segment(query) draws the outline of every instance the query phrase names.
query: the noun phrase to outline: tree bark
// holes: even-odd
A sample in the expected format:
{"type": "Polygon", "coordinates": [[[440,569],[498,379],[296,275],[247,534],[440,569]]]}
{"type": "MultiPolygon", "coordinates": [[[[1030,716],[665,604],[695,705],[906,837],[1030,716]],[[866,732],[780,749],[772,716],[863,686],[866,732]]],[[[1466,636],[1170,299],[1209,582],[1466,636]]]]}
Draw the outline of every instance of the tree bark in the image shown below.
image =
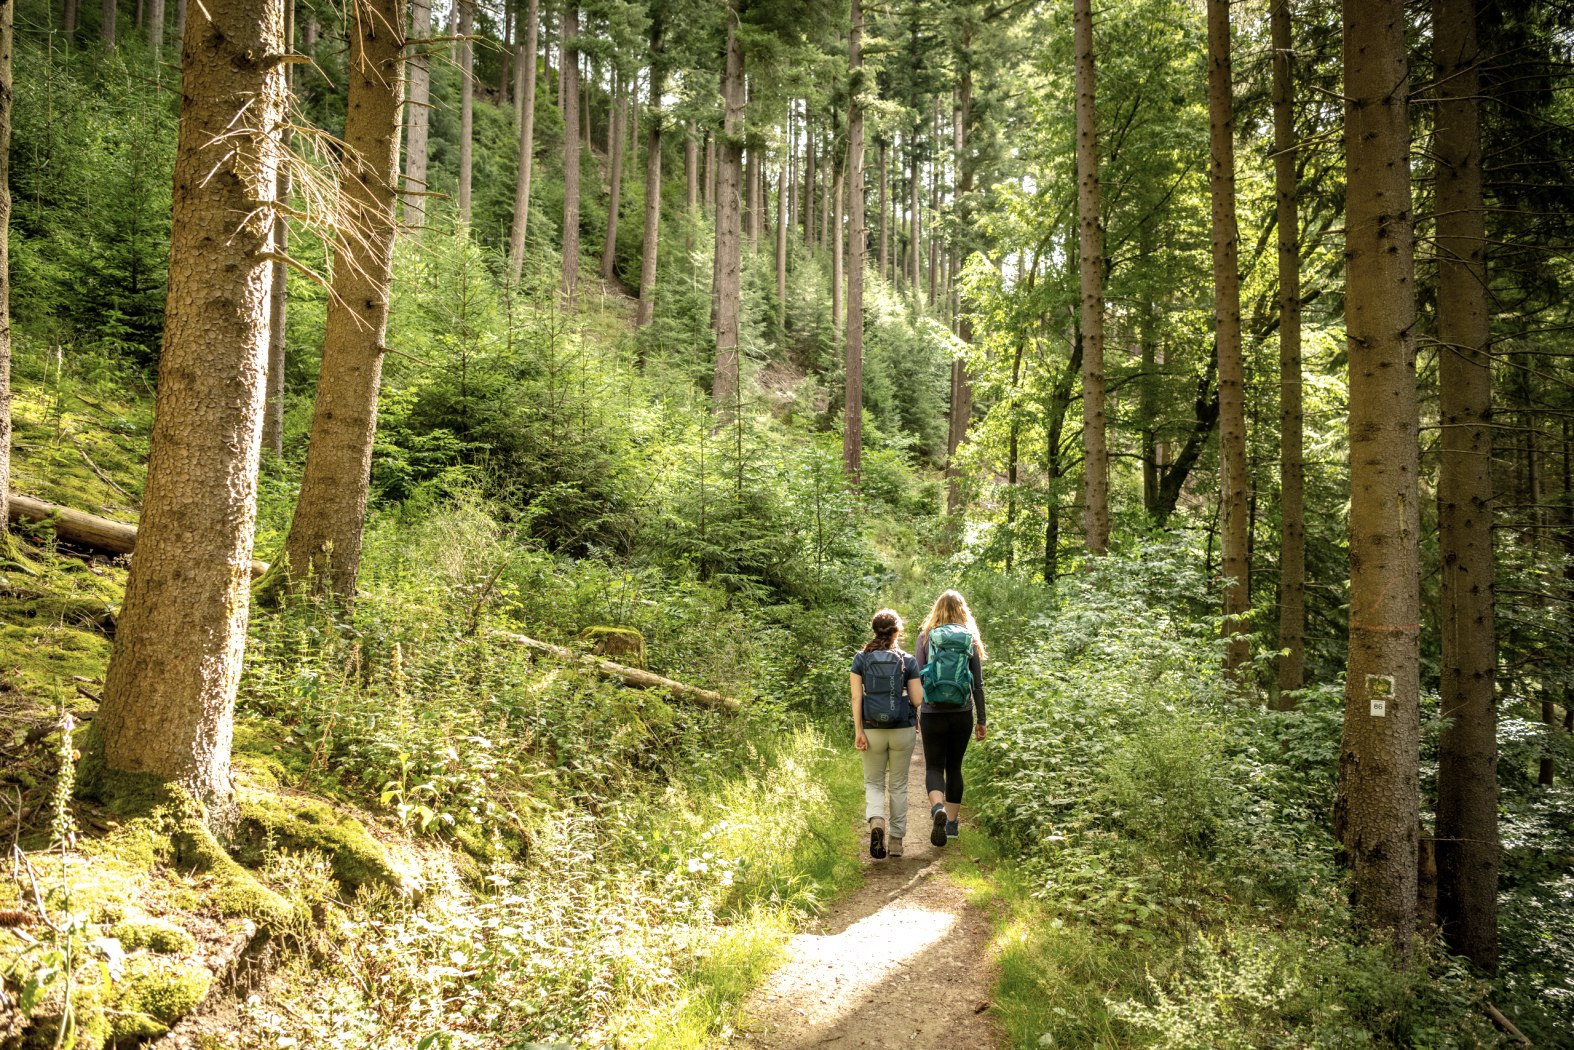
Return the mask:
{"type": "Polygon", "coordinates": [[[624,164],[625,142],[628,137],[627,121],[629,106],[629,90],[619,91],[609,123],[610,150],[609,165],[609,180],[610,184],[607,221],[600,267],[601,276],[605,280],[611,281],[615,270],[618,230],[618,220],[621,204],[622,173],[624,164]]]}
{"type": "Polygon", "coordinates": [[[697,210],[699,203],[699,171],[698,144],[692,122],[687,126],[684,144],[684,163],[686,186],[686,207],[691,216],[697,210]]]}
{"type": "MultiPolygon", "coordinates": [[[[645,327],[653,322],[658,280],[659,245],[662,193],[662,129],[664,117],[661,107],[665,84],[665,70],[663,65],[664,25],[661,17],[653,17],[650,32],[649,107],[647,140],[643,237],[639,299],[636,315],[636,326],[645,327]]],[[[693,167],[690,162],[687,174],[688,205],[693,208],[695,191],[693,167]]],[[[686,141],[685,161],[692,161],[693,141],[691,136],[686,141]]]]}
{"type": "Polygon", "coordinates": [[[155,62],[159,61],[164,43],[166,12],[165,0],[148,0],[146,18],[146,30],[149,49],[153,54],[155,62]]]}
{"type": "Polygon", "coordinates": [[[1084,545],[1090,554],[1101,555],[1107,553],[1110,533],[1105,408],[1102,228],[1101,224],[1096,121],[1096,82],[1093,43],[1091,0],[1075,0],[1074,13],[1078,194],[1079,257],[1082,346],[1084,481],[1084,545]]]}
{"type": "Polygon", "coordinates": [[[1273,104],[1278,278],[1279,339],[1281,529],[1280,544],[1278,685],[1281,709],[1295,706],[1284,697],[1304,686],[1305,574],[1305,536],[1301,317],[1294,97],[1291,62],[1292,52],[1290,0],[1273,0],[1270,13],[1273,63],[1273,104]]]}
{"type": "MultiPolygon", "coordinates": [[[[407,141],[405,150],[403,212],[405,226],[419,234],[425,227],[426,198],[423,194],[427,191],[430,115],[430,69],[429,44],[417,42],[409,59],[409,99],[406,113],[407,141]]],[[[412,0],[412,35],[416,41],[426,41],[432,37],[431,0],[412,0]]]]}
{"type": "Polygon", "coordinates": [[[712,211],[715,207],[718,175],[717,168],[717,158],[716,135],[712,129],[707,129],[705,139],[704,205],[707,211],[712,211]]]}
{"type": "Polygon", "coordinates": [[[1438,920],[1447,945],[1490,974],[1497,965],[1498,813],[1495,678],[1496,660],[1492,523],[1491,340],[1486,261],[1475,0],[1435,0],[1433,26],[1438,98],[1433,148],[1436,157],[1440,447],[1438,491],[1441,566],[1442,706],[1449,716],[1439,741],[1437,818],[1438,920]]]}
{"type": "Polygon", "coordinates": [[[294,582],[310,578],[315,590],[352,600],[360,559],[388,311],[394,240],[400,107],[403,90],[405,0],[363,0],[350,8],[347,110],[339,189],[342,220],[352,228],[339,239],[325,328],[319,381],[302,486],[286,544],[288,577],[294,582]]]}
{"type": "Polygon", "coordinates": [[[8,526],[8,503],[10,487],[11,413],[11,363],[12,351],[9,266],[9,223],[12,201],[9,186],[9,152],[11,137],[13,96],[14,0],[0,0],[0,554],[5,554],[7,543],[4,536],[8,526]]]}
{"type": "Polygon", "coordinates": [[[62,31],[68,43],[74,43],[79,19],[79,0],[65,0],[63,12],[63,20],[62,31]]]}
{"type": "MultiPolygon", "coordinates": [[[[108,555],[128,555],[134,552],[139,528],[134,525],[16,493],[10,493],[6,512],[10,522],[48,522],[58,538],[71,546],[108,555]]],[[[251,563],[251,577],[260,577],[268,568],[267,563],[253,559],[251,563]]]]}
{"type": "Polygon", "coordinates": [[[1249,608],[1249,559],[1247,543],[1244,371],[1239,298],[1238,241],[1235,201],[1231,43],[1228,0],[1208,0],[1210,149],[1210,195],[1212,202],[1212,248],[1215,303],[1214,319],[1219,381],[1220,493],[1223,514],[1222,553],[1224,633],[1229,641],[1225,659],[1226,671],[1238,678],[1244,673],[1250,652],[1245,615],[1249,608]]]}
{"type": "Polygon", "coordinates": [[[741,175],[744,96],[744,59],[735,0],[729,0],[727,10],[726,65],[722,83],[724,106],[723,126],[720,133],[713,288],[713,308],[716,343],[716,361],[712,392],[714,406],[723,419],[732,419],[740,392],[739,355],[738,347],[741,305],[741,175]]]}
{"type": "Polygon", "coordinates": [[[101,7],[101,42],[106,49],[115,49],[117,41],[117,23],[118,5],[117,0],[102,0],[101,7]]]}
{"type": "Polygon", "coordinates": [[[255,59],[283,51],[283,0],[206,0],[183,47],[178,146],[175,160],[168,297],[142,524],[118,623],[102,704],[88,740],[89,767],[101,767],[83,786],[110,794],[118,787],[105,774],[142,774],[176,784],[204,803],[225,808],[231,798],[230,759],[234,706],[246,636],[267,350],[273,223],[285,90],[282,65],[255,59]]]}
{"type": "Polygon", "coordinates": [[[1070,407],[1074,383],[1082,368],[1082,340],[1078,334],[1073,333],[1070,352],[1066,366],[1061,372],[1051,396],[1046,420],[1046,475],[1048,492],[1043,572],[1045,583],[1053,583],[1058,576],[1058,557],[1060,526],[1059,483],[1065,472],[1061,456],[1061,447],[1066,417],[1070,407]]]}
{"type": "MultiPolygon", "coordinates": [[[[283,457],[284,378],[286,359],[286,328],[288,301],[287,265],[280,259],[273,262],[271,280],[269,342],[265,405],[262,429],[262,449],[275,457],[283,457]]],[[[287,255],[289,230],[287,218],[282,211],[275,216],[274,245],[279,256],[287,255]]],[[[278,170],[277,199],[288,204],[292,191],[292,173],[290,163],[281,163],[278,170]]],[[[285,18],[284,37],[286,48],[293,51],[295,0],[284,0],[285,18]]],[[[287,158],[291,147],[291,130],[286,126],[281,133],[281,150],[287,158]]],[[[293,89],[293,66],[285,66],[287,101],[293,89]]]]}
{"type": "Polygon", "coordinates": [[[882,140],[879,144],[878,156],[879,174],[878,194],[879,220],[878,272],[883,280],[888,276],[889,264],[889,179],[886,143],[882,140]]]}
{"type": "Polygon", "coordinates": [[[1346,174],[1346,231],[1351,497],[1349,530],[1351,572],[1347,682],[1335,824],[1353,875],[1354,902],[1359,922],[1387,934],[1396,951],[1407,956],[1413,936],[1419,815],[1418,762],[1419,617],[1418,418],[1414,340],[1413,224],[1409,176],[1408,72],[1403,0],[1343,0],[1346,174]]]}
{"type": "Polygon", "coordinates": [[[580,164],[581,154],[579,104],[579,55],[576,44],[579,31],[579,9],[575,2],[564,6],[561,22],[562,60],[560,105],[564,127],[563,168],[565,181],[562,235],[562,291],[567,305],[572,308],[575,298],[580,257],[580,164]]]}
{"type": "Polygon", "coordinates": [[[839,330],[843,324],[845,301],[845,157],[834,166],[834,177],[831,181],[832,200],[830,230],[832,257],[831,317],[833,330],[839,330]]]}
{"type": "Polygon", "coordinates": [[[844,426],[844,471],[855,486],[861,478],[864,295],[863,286],[866,255],[864,154],[864,117],[859,93],[863,88],[861,47],[864,22],[861,0],[851,0],[850,30],[848,50],[849,82],[848,154],[849,252],[847,280],[847,295],[844,426]]]}
{"type": "Polygon", "coordinates": [[[460,129],[457,201],[459,223],[463,227],[469,227],[472,212],[474,77],[474,46],[471,38],[474,33],[475,0],[458,0],[458,14],[460,93],[460,129]]]}
{"type": "Polygon", "coordinates": [[[510,76],[514,51],[514,33],[516,17],[516,7],[515,0],[504,0],[503,17],[500,29],[501,44],[499,58],[499,77],[494,103],[500,106],[505,105],[509,102],[510,76]]]}
{"type": "Polygon", "coordinates": [[[804,176],[801,207],[803,214],[804,242],[806,247],[812,252],[815,245],[815,201],[814,196],[817,162],[815,137],[808,119],[807,103],[806,101],[805,118],[805,153],[804,176]]]}
{"type": "Polygon", "coordinates": [[[515,33],[523,42],[517,47],[515,96],[520,108],[516,187],[509,253],[509,274],[511,283],[516,284],[520,279],[526,247],[533,163],[537,67],[537,43],[539,16],[539,0],[526,0],[522,33],[515,33]]]}
{"type": "MultiPolygon", "coordinates": [[[[969,222],[974,171],[967,154],[972,112],[973,75],[968,55],[971,40],[970,36],[964,38],[959,56],[962,71],[956,91],[953,115],[953,155],[957,173],[957,212],[964,226],[969,222]]],[[[962,492],[956,454],[965,437],[971,419],[973,399],[964,359],[957,358],[952,365],[947,454],[947,512],[954,515],[962,508],[962,492]]],[[[919,169],[915,156],[911,194],[913,213],[913,293],[916,300],[919,286],[919,258],[921,245],[918,186],[919,169]]],[[[958,310],[957,333],[964,343],[971,343],[972,328],[958,310]]]]}

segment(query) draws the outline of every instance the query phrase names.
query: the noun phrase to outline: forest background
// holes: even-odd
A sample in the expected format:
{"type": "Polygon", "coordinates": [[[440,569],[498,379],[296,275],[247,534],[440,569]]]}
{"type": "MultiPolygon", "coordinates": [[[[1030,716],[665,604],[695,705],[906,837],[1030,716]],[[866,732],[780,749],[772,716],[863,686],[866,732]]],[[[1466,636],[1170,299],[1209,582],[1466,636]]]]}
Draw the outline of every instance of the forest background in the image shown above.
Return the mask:
{"type": "MultiPolygon", "coordinates": [[[[127,579],[124,563],[83,557],[51,522],[19,521],[0,576],[0,675],[14,876],[3,892],[4,1044],[130,1045],[186,1024],[217,1046],[715,1045],[736,1035],[740,1004],[797,922],[859,880],[851,828],[862,800],[842,730],[846,664],[877,602],[917,619],[942,585],[967,591],[993,647],[994,737],[972,757],[980,835],[960,868],[996,919],[996,1016],[1013,1045],[1493,1045],[1510,1021],[1545,1046],[1574,1041],[1574,866],[1568,602],[1574,598],[1567,301],[1571,136],[1569,11],[1558,3],[1413,6],[1401,41],[1412,79],[1403,131],[1415,201],[1415,557],[1413,751],[1396,764],[1414,786],[1398,911],[1428,936],[1394,950],[1388,914],[1352,909],[1340,761],[1352,703],[1353,500],[1351,297],[1394,294],[1348,274],[1345,13],[1330,4],[908,2],[885,6],[682,1],[337,6],[296,1],[287,12],[287,129],[263,336],[271,353],[253,509],[262,578],[234,685],[235,831],[222,850],[180,803],[132,813],[77,764],[107,698],[127,579]],[[1451,359],[1486,372],[1486,593],[1490,765],[1450,766],[1452,644],[1444,427],[1451,359]],[[1480,194],[1490,341],[1474,348],[1447,332],[1447,261],[1437,118],[1458,95],[1436,45],[1463,18],[1479,38],[1480,194]],[[349,496],[354,545],[299,540],[316,414],[343,377],[330,354],[362,332],[376,360],[365,455],[315,490],[349,496]],[[371,25],[398,25],[392,178],[374,172],[349,119],[371,25]],[[1449,783],[1490,790],[1492,886],[1434,885],[1449,783]],[[518,635],[589,646],[742,702],[736,712],[628,690],[515,644],[518,635]],[[381,291],[386,333],[332,318],[355,277],[381,291]],[[267,994],[229,996],[224,958],[271,950],[267,994]],[[379,274],[375,210],[353,187],[378,188],[399,225],[379,274]],[[1238,277],[1233,367],[1220,272],[1238,277]]],[[[10,2],[10,490],[129,522],[142,515],[179,202],[182,4],[10,2]]]]}

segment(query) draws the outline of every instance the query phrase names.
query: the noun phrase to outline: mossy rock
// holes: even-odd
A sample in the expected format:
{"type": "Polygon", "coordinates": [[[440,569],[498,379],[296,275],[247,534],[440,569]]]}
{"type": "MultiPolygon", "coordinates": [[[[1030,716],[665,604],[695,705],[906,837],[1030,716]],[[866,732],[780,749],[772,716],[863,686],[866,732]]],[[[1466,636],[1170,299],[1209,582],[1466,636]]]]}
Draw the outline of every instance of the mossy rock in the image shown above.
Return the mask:
{"type": "Polygon", "coordinates": [[[419,885],[411,873],[398,870],[385,849],[357,820],[344,816],[325,804],[311,800],[256,794],[241,801],[234,844],[238,858],[250,867],[262,866],[269,850],[313,850],[328,857],[335,880],[350,894],[364,886],[388,889],[407,895],[415,893],[419,885]]]}
{"type": "Polygon", "coordinates": [[[127,960],[121,978],[112,987],[106,1012],[113,1040],[164,1035],[172,1025],[195,1010],[207,996],[213,980],[212,972],[200,964],[143,956],[127,960]]]}
{"type": "Polygon", "coordinates": [[[641,632],[634,628],[610,626],[591,626],[581,632],[580,638],[591,643],[592,651],[613,661],[642,669],[646,666],[645,641],[641,632]]]}
{"type": "Polygon", "coordinates": [[[163,954],[184,954],[193,952],[196,947],[195,938],[184,929],[166,920],[153,917],[141,917],[122,921],[109,930],[109,935],[117,940],[126,951],[146,950],[163,954]]]}

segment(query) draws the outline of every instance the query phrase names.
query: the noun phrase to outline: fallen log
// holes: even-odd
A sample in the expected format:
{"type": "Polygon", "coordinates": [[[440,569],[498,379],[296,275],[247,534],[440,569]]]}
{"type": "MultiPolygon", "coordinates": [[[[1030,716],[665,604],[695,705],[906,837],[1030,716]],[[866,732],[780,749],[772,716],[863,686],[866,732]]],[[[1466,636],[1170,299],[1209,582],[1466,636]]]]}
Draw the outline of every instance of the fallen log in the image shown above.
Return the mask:
{"type": "MultiPolygon", "coordinates": [[[[51,524],[58,538],[71,546],[111,555],[126,555],[132,553],[136,544],[137,526],[16,493],[11,493],[8,498],[8,517],[11,522],[45,522],[51,524]]],[[[252,560],[252,578],[260,577],[267,569],[267,563],[252,560]]]]}
{"type": "Polygon", "coordinates": [[[619,664],[567,648],[520,635],[504,632],[495,632],[496,636],[537,653],[562,661],[587,666],[603,677],[621,681],[634,687],[664,690],[678,700],[735,714],[741,705],[737,700],[712,691],[684,684],[647,671],[619,664]]]}

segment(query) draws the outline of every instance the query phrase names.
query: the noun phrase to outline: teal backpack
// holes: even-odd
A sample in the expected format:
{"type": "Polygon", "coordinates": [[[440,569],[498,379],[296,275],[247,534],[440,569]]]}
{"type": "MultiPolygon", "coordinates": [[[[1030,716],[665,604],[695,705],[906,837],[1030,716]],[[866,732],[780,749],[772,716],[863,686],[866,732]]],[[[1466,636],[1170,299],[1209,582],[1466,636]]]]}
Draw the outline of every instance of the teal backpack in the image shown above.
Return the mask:
{"type": "Polygon", "coordinates": [[[957,624],[941,624],[931,629],[928,636],[929,658],[921,673],[925,700],[938,707],[967,707],[971,702],[973,679],[969,664],[973,642],[971,634],[964,626],[957,624]]]}

